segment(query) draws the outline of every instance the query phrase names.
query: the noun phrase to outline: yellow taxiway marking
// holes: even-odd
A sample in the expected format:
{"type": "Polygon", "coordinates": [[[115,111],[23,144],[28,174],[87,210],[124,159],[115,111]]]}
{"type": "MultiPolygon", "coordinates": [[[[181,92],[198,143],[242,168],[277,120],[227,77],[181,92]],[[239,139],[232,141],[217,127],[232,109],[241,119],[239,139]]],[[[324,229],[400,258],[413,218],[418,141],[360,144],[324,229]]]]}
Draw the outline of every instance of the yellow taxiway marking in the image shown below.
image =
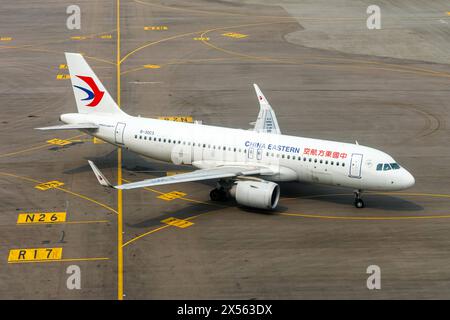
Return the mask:
{"type": "Polygon", "coordinates": [[[34,248],[30,249],[11,249],[8,258],[8,262],[34,261],[51,260],[60,260],[62,257],[62,252],[63,248],[34,248]]]}
{"type": "Polygon", "coordinates": [[[166,26],[146,26],[145,25],[144,30],[149,31],[164,31],[168,30],[168,27],[166,26]]]}
{"type": "Polygon", "coordinates": [[[106,143],[106,142],[96,137],[95,136],[92,140],[93,144],[102,144],[106,143]]]}
{"type": "Polygon", "coordinates": [[[210,39],[209,37],[205,37],[201,36],[203,37],[194,37],[193,40],[200,41],[209,41],[210,39]]]}
{"type": "Polygon", "coordinates": [[[162,67],[159,65],[152,64],[149,64],[142,66],[147,69],[158,69],[162,67]]]}
{"type": "Polygon", "coordinates": [[[85,36],[73,36],[72,35],[71,40],[84,40],[88,38],[85,36]]]}
{"type": "Polygon", "coordinates": [[[43,191],[44,191],[62,186],[64,185],[64,183],[56,180],[51,181],[42,183],[41,183],[35,186],[35,188],[40,190],[43,191]]]}
{"type": "Polygon", "coordinates": [[[159,116],[158,119],[163,120],[179,122],[193,123],[193,117],[191,116],[159,116]]]}
{"type": "MultiPolygon", "coordinates": [[[[0,158],[11,156],[27,152],[39,149],[46,147],[48,147],[48,144],[43,144],[45,145],[41,145],[32,147],[26,149],[13,152],[1,155],[0,154],[0,158]]],[[[77,135],[69,138],[66,140],[69,140],[81,137],[85,135],[86,134],[80,134],[82,135],[77,135]]]]}
{"type": "Polygon", "coordinates": [[[168,225],[175,226],[179,228],[185,228],[193,225],[194,223],[191,222],[186,220],[179,219],[172,217],[160,221],[168,225]]]}
{"type": "Polygon", "coordinates": [[[60,64],[59,67],[59,69],[64,70],[68,69],[68,66],[65,64],[60,64]]]}
{"type": "Polygon", "coordinates": [[[40,260],[17,261],[12,261],[10,262],[8,261],[9,264],[28,263],[37,263],[56,262],[73,262],[92,261],[96,261],[109,260],[109,258],[103,257],[95,257],[93,258],[69,258],[53,260],[52,259],[40,260]]]}
{"type": "Polygon", "coordinates": [[[61,146],[68,145],[72,143],[72,141],[66,140],[55,138],[53,139],[45,141],[50,144],[61,146]]]}
{"type": "Polygon", "coordinates": [[[101,35],[100,38],[103,39],[112,39],[112,35],[111,34],[107,34],[105,35],[101,35]]]}
{"type": "Polygon", "coordinates": [[[57,74],[56,77],[57,80],[65,80],[70,79],[70,75],[68,74],[57,74]]]}
{"type": "Polygon", "coordinates": [[[41,213],[22,213],[18,215],[17,224],[43,223],[58,223],[65,222],[66,220],[66,212],[43,212],[41,213]]]}
{"type": "MultiPolygon", "coordinates": [[[[55,187],[54,189],[64,192],[83,199],[98,205],[108,210],[117,214],[117,211],[107,205],[93,199],[81,194],[74,192],[70,190],[59,187],[55,187]]],[[[0,172],[0,175],[7,177],[11,177],[16,178],[30,182],[42,184],[44,182],[30,178],[13,174],[4,172],[0,172]]]]}
{"type": "Polygon", "coordinates": [[[11,41],[14,39],[11,37],[0,37],[0,41],[11,41]]]}
{"type": "MultiPolygon", "coordinates": [[[[123,300],[123,229],[123,198],[122,189],[117,189],[117,211],[118,215],[117,226],[118,226],[117,233],[117,258],[118,268],[117,273],[118,287],[117,294],[118,300],[123,300]]],[[[117,92],[117,102],[119,109],[121,105],[121,62],[122,64],[121,55],[121,42],[120,19],[120,0],[116,0],[116,27],[117,32],[116,61],[116,70],[117,92]]],[[[117,148],[117,184],[122,185],[122,148],[117,148]]]]}
{"type": "Polygon", "coordinates": [[[182,192],[177,191],[173,191],[171,192],[162,194],[156,198],[158,198],[167,201],[172,201],[172,200],[184,197],[187,194],[182,192]]]}
{"type": "Polygon", "coordinates": [[[175,175],[190,172],[188,171],[167,171],[166,174],[166,176],[171,176],[175,175]]]}
{"type": "Polygon", "coordinates": [[[248,37],[248,35],[232,32],[227,32],[229,33],[224,33],[221,35],[228,37],[236,38],[240,39],[238,38],[243,38],[248,37]]]}

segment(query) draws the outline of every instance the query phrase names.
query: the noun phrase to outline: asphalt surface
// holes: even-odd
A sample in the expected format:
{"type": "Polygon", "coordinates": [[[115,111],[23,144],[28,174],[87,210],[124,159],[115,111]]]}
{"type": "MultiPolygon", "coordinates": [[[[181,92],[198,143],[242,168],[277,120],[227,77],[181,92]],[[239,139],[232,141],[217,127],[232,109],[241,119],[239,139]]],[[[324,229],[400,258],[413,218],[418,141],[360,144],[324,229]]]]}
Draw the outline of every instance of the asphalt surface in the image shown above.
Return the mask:
{"type": "MultiPolygon", "coordinates": [[[[327,8],[332,15],[341,19],[340,25],[327,29],[323,3],[305,2],[297,7],[289,1],[264,6],[256,1],[177,1],[160,2],[149,0],[121,1],[119,26],[115,1],[81,1],[81,30],[66,29],[68,1],[33,1],[21,2],[5,0],[0,7],[0,64],[1,72],[0,217],[0,299],[183,299],[206,298],[218,299],[405,298],[450,298],[449,236],[450,168],[448,140],[450,64],[436,62],[448,44],[438,40],[447,36],[450,24],[449,7],[438,1],[430,11],[415,1],[412,7],[395,7],[388,1],[382,2],[389,13],[389,41],[370,52],[367,37],[353,36],[352,25],[360,29],[365,26],[366,11],[327,8]],[[251,83],[258,83],[275,110],[283,133],[363,144],[386,151],[415,176],[417,184],[408,191],[385,194],[364,193],[366,209],[354,209],[352,190],[299,183],[283,183],[279,208],[273,214],[239,207],[233,202],[211,203],[208,195],[215,182],[197,182],[124,192],[122,202],[115,192],[100,187],[86,162],[90,158],[113,182],[118,176],[117,150],[111,145],[96,143],[80,132],[38,132],[32,128],[58,123],[59,114],[76,111],[70,80],[57,78],[67,74],[63,52],[81,52],[114,97],[119,90],[121,106],[128,113],[145,117],[190,116],[207,124],[247,129],[256,118],[259,107],[251,83]],[[19,214],[66,212],[66,221],[17,224],[19,214]],[[368,290],[366,269],[372,264],[381,268],[381,290],[368,290]],[[75,264],[81,270],[81,289],[67,289],[67,268],[75,264]],[[411,39],[417,37],[436,50],[426,58],[411,39]],[[62,254],[35,260],[35,249],[50,249],[62,254]],[[182,228],[162,222],[169,217],[187,221],[182,228]],[[174,190],[186,194],[173,200],[157,198],[174,190]],[[340,43],[343,34],[353,41],[351,54],[340,43]],[[401,25],[407,18],[411,38],[401,36],[401,25]],[[118,214],[123,218],[123,242],[119,238],[118,214]],[[67,140],[63,147],[46,142],[54,138],[67,140]],[[16,249],[26,250],[26,261],[15,256],[16,249]],[[320,29],[321,40],[311,31],[310,22],[320,29]],[[425,24],[434,26],[425,34],[416,29],[425,24]],[[303,22],[301,8],[307,4],[308,12],[303,22]],[[116,65],[118,47],[120,51],[120,66],[116,65]],[[52,181],[62,182],[47,186],[40,184],[52,181]]],[[[124,151],[120,165],[124,183],[192,169],[161,163],[124,151]]]]}

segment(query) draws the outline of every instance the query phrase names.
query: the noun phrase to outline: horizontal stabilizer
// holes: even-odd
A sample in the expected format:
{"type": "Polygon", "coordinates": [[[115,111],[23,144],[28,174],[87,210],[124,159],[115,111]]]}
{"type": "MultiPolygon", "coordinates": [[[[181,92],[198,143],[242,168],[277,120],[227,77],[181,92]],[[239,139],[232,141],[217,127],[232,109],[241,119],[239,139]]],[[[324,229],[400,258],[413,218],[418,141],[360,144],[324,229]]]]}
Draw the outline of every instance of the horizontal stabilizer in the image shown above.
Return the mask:
{"type": "Polygon", "coordinates": [[[36,128],[34,129],[41,130],[70,130],[89,129],[97,129],[100,127],[97,125],[88,123],[84,123],[82,124],[68,124],[60,125],[45,127],[36,128]]]}

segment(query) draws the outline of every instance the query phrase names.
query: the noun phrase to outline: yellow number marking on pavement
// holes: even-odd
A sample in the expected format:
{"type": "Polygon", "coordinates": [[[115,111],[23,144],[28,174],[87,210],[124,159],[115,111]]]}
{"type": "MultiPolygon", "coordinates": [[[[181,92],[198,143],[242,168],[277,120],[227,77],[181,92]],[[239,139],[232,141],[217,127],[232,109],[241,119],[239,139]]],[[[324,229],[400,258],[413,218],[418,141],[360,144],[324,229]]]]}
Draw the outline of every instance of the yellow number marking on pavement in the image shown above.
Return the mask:
{"type": "Polygon", "coordinates": [[[171,218],[166,219],[161,221],[161,222],[169,225],[174,226],[181,228],[185,228],[193,225],[194,223],[191,222],[186,220],[183,220],[171,217],[171,218]]]}
{"type": "Polygon", "coordinates": [[[65,222],[66,220],[66,212],[44,212],[42,213],[22,213],[18,215],[17,224],[43,223],[56,223],[65,222]]]}
{"type": "Polygon", "coordinates": [[[106,34],[108,35],[101,35],[100,38],[103,39],[112,39],[112,35],[110,34],[106,34]]]}
{"type": "Polygon", "coordinates": [[[166,26],[146,26],[145,25],[144,30],[149,31],[164,31],[168,30],[168,27],[166,26]]]}
{"type": "Polygon", "coordinates": [[[72,143],[71,141],[67,140],[60,139],[54,138],[56,139],[47,140],[46,142],[50,144],[61,146],[67,145],[72,143]]]}
{"type": "Polygon", "coordinates": [[[142,67],[149,69],[157,69],[162,67],[160,65],[148,64],[146,65],[145,65],[142,67]]]}
{"type": "Polygon", "coordinates": [[[193,40],[200,41],[207,41],[211,39],[208,37],[194,37],[193,40]]]}
{"type": "Polygon", "coordinates": [[[171,191],[173,192],[166,193],[159,196],[157,198],[167,201],[170,201],[179,198],[183,197],[187,194],[186,193],[175,191],[171,191]]]}
{"type": "Polygon", "coordinates": [[[244,38],[248,36],[248,35],[232,32],[228,32],[230,33],[225,33],[221,35],[234,38],[244,38]]]}
{"type": "Polygon", "coordinates": [[[51,181],[39,184],[35,186],[35,188],[43,191],[54,188],[59,187],[64,185],[64,183],[59,181],[58,181],[54,180],[56,181],[51,181]]]}
{"type": "Polygon", "coordinates": [[[193,117],[191,116],[159,116],[158,119],[170,121],[183,122],[193,123],[193,117]]]}
{"type": "Polygon", "coordinates": [[[62,256],[62,252],[63,248],[33,248],[31,249],[12,249],[9,251],[8,262],[18,262],[33,261],[56,260],[61,260],[62,256]]]}
{"type": "Polygon", "coordinates": [[[10,41],[14,39],[11,37],[0,37],[0,41],[10,41]]]}
{"type": "Polygon", "coordinates": [[[60,64],[59,67],[59,69],[63,70],[68,69],[68,66],[65,64],[60,64]]]}
{"type": "Polygon", "coordinates": [[[70,79],[70,75],[66,74],[58,74],[56,77],[57,80],[65,80],[70,79]]]}

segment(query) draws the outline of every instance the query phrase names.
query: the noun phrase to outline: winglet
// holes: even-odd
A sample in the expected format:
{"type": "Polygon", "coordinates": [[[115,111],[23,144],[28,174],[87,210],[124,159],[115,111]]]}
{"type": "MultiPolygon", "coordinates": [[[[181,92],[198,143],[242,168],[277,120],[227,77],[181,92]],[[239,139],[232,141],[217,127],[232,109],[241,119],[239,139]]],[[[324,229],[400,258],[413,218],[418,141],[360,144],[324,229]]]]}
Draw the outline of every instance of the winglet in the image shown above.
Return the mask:
{"type": "Polygon", "coordinates": [[[256,94],[258,98],[259,103],[262,104],[269,105],[268,101],[267,100],[261,90],[257,84],[253,84],[256,94]]]}
{"type": "Polygon", "coordinates": [[[253,84],[260,106],[260,109],[257,120],[254,127],[254,131],[261,132],[277,134],[281,134],[281,131],[279,127],[275,113],[259,87],[257,84],[253,84]]]}
{"type": "Polygon", "coordinates": [[[115,188],[106,178],[92,161],[88,160],[88,162],[92,169],[96,177],[101,185],[107,187],[115,188]]]}

